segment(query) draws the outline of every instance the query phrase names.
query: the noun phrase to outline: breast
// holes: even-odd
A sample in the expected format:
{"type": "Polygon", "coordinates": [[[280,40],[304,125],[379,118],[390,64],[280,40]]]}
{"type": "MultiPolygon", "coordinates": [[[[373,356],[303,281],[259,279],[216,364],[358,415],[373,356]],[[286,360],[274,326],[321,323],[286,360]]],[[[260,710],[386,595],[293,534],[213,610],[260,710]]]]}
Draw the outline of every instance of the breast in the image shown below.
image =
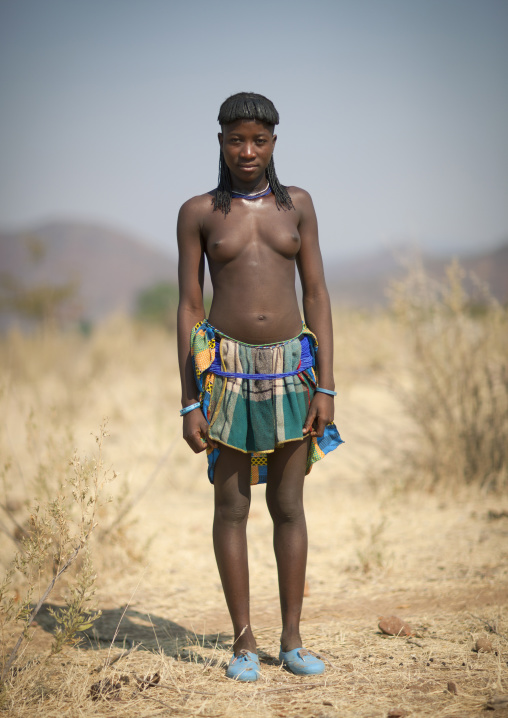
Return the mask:
{"type": "Polygon", "coordinates": [[[218,263],[227,263],[232,261],[240,255],[245,249],[246,243],[244,239],[240,236],[227,233],[226,236],[220,238],[209,240],[207,244],[207,253],[210,259],[218,263]]]}
{"type": "Polygon", "coordinates": [[[210,258],[216,262],[226,263],[232,261],[241,255],[247,261],[254,260],[259,253],[264,254],[268,250],[274,251],[288,259],[294,258],[300,249],[300,237],[297,232],[273,231],[250,233],[240,231],[235,234],[227,233],[223,236],[209,238],[207,245],[207,252],[210,258]]]}
{"type": "Polygon", "coordinates": [[[298,232],[292,232],[290,233],[282,233],[272,238],[271,246],[276,251],[288,258],[294,258],[300,249],[301,242],[298,232]]]}

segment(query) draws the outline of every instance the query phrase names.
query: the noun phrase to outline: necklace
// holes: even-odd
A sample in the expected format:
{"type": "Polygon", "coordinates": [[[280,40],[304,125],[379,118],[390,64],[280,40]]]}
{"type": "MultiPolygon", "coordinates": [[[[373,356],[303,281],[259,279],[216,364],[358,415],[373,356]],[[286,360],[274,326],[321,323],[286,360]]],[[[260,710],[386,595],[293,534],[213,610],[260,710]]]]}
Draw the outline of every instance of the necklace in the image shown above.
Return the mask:
{"type": "Polygon", "coordinates": [[[271,193],[271,189],[269,183],[267,183],[267,186],[262,190],[258,192],[252,193],[244,193],[233,191],[231,193],[232,198],[239,198],[243,199],[252,200],[265,196],[271,193]]]}

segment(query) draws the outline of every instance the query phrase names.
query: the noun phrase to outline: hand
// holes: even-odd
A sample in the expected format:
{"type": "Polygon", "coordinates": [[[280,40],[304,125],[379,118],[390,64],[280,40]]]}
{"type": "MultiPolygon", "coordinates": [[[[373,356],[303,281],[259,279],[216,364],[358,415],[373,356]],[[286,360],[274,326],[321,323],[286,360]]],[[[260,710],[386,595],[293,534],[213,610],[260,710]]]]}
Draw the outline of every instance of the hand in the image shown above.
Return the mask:
{"type": "Polygon", "coordinates": [[[203,451],[208,447],[214,449],[218,445],[211,440],[208,434],[209,426],[201,410],[196,408],[196,409],[183,416],[183,437],[190,447],[195,453],[199,453],[203,451]]]}
{"type": "Polygon", "coordinates": [[[304,436],[306,435],[322,437],[326,426],[333,421],[334,415],[334,397],[326,394],[316,392],[311,402],[306,420],[303,429],[304,436]]]}

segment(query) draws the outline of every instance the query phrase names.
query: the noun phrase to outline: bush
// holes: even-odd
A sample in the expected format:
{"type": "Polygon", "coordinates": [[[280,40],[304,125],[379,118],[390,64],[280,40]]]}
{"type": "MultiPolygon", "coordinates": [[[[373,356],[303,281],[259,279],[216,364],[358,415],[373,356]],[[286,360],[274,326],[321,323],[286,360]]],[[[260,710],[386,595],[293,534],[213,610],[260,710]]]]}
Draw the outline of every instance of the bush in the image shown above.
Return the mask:
{"type": "Polygon", "coordinates": [[[178,303],[179,294],[177,285],[169,283],[161,282],[139,293],[136,304],[136,317],[138,320],[163,324],[170,329],[176,328],[176,314],[178,303]]]}
{"type": "Polygon", "coordinates": [[[75,645],[82,640],[84,633],[101,614],[93,609],[94,584],[96,578],[91,561],[89,549],[91,536],[97,524],[97,515],[102,503],[105,484],[116,475],[105,469],[102,457],[102,445],[107,434],[105,422],[96,437],[97,450],[95,458],[81,460],[76,453],[70,462],[71,472],[60,484],[55,497],[35,502],[25,526],[18,525],[19,531],[12,534],[12,539],[20,546],[0,586],[0,631],[2,647],[0,654],[0,690],[8,684],[22,645],[31,638],[30,629],[40,609],[64,575],[72,570],[73,576],[69,585],[64,607],[49,611],[57,623],[50,655],[58,653],[67,645],[75,645]],[[14,648],[6,648],[15,641],[14,648]]]}
{"type": "Polygon", "coordinates": [[[466,274],[457,262],[448,267],[446,280],[442,282],[433,281],[420,266],[414,267],[403,281],[392,284],[392,310],[407,332],[409,341],[408,381],[405,386],[399,381],[398,390],[414,430],[414,442],[411,452],[403,456],[407,474],[405,481],[455,486],[463,484],[474,485],[491,490],[500,490],[508,484],[508,312],[491,297],[487,289],[466,274]]]}

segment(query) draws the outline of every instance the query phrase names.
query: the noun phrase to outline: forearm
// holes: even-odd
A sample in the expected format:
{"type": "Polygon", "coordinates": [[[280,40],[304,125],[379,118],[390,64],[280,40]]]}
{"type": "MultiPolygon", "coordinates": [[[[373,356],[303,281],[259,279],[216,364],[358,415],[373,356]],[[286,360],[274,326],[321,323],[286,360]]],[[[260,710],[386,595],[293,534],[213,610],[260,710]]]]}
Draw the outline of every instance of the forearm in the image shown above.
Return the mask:
{"type": "Polygon", "coordinates": [[[192,328],[205,317],[204,306],[191,306],[180,303],[178,308],[177,319],[177,328],[178,354],[180,373],[182,394],[181,393],[182,406],[187,406],[196,402],[199,398],[199,393],[195,382],[190,349],[190,339],[192,328]]]}
{"type": "Polygon", "coordinates": [[[327,389],[334,390],[335,386],[333,374],[333,330],[330,301],[328,293],[324,286],[317,292],[312,294],[308,293],[303,295],[303,304],[304,316],[306,324],[316,336],[318,340],[318,350],[316,359],[319,382],[320,386],[327,389]]]}

